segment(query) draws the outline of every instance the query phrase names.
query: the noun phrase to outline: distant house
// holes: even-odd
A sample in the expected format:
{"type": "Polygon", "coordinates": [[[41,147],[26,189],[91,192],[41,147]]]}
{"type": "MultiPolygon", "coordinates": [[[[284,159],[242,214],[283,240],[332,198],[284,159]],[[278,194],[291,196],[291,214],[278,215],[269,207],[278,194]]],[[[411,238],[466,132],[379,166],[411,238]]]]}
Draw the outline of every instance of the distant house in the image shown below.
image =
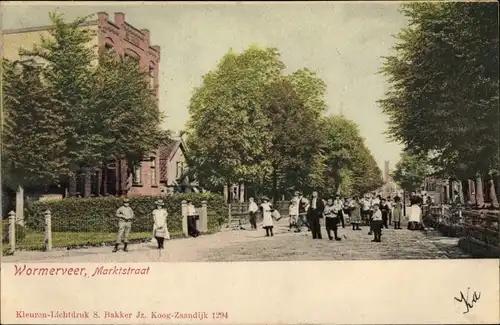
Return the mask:
{"type": "Polygon", "coordinates": [[[189,188],[191,184],[188,179],[184,176],[188,168],[185,153],[186,155],[186,148],[183,140],[179,138],[180,139],[172,139],[167,143],[160,147],[159,161],[160,167],[160,176],[161,192],[165,194],[170,194],[180,190],[178,189],[184,186],[184,187],[189,188]]]}

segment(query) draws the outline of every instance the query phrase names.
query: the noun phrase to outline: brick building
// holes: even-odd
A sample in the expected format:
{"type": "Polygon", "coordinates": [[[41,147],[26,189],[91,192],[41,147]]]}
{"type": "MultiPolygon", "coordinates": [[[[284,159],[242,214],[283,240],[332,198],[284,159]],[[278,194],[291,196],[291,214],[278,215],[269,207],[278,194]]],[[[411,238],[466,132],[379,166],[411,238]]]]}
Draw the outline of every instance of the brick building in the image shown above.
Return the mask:
{"type": "MultiPolygon", "coordinates": [[[[155,150],[145,157],[140,166],[127,166],[126,162],[118,159],[94,170],[82,169],[66,185],[66,196],[128,195],[132,196],[141,195],[160,195],[159,150],[155,150]]],[[[96,51],[113,50],[119,55],[126,56],[137,60],[141,66],[149,72],[150,84],[153,94],[158,100],[158,86],[160,51],[160,47],[156,45],[151,45],[149,29],[138,29],[126,22],[124,13],[115,13],[113,22],[106,12],[98,12],[96,20],[86,22],[80,27],[95,30],[95,38],[89,43],[89,47],[95,47],[96,51]]],[[[49,37],[49,30],[52,26],[35,27],[6,30],[2,31],[3,56],[10,60],[24,60],[19,55],[19,48],[31,49],[36,44],[40,42],[40,37],[49,37]]]]}

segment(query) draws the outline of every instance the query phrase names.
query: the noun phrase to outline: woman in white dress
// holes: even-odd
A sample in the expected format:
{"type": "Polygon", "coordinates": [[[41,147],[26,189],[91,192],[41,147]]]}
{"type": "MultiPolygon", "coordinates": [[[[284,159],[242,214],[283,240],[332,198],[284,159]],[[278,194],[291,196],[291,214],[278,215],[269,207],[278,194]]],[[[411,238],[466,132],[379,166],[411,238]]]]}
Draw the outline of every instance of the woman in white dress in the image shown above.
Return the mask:
{"type": "Polygon", "coordinates": [[[164,206],[164,202],[161,200],[156,201],[157,207],[153,212],[153,219],[154,223],[153,230],[153,237],[157,240],[158,246],[158,250],[164,250],[164,239],[170,239],[170,237],[167,225],[167,219],[168,213],[164,206]]]}
{"type": "Polygon", "coordinates": [[[411,197],[411,203],[409,216],[408,223],[408,229],[411,230],[419,230],[423,229],[422,216],[422,210],[420,206],[420,200],[417,198],[413,197],[412,199],[411,197]]]}
{"type": "Polygon", "coordinates": [[[269,199],[267,197],[263,197],[262,199],[263,203],[260,205],[260,209],[263,220],[263,227],[266,231],[266,237],[273,236],[273,219],[272,215],[273,209],[272,205],[269,203],[269,199]]]}

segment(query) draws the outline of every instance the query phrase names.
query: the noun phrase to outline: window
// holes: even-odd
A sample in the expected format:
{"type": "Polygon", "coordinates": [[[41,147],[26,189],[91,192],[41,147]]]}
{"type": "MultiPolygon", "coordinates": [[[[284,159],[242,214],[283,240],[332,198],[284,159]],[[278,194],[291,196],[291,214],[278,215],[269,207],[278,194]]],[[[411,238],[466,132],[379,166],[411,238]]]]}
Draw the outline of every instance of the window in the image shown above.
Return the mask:
{"type": "Polygon", "coordinates": [[[157,175],[156,162],[156,158],[152,158],[151,163],[151,185],[153,185],[153,186],[157,185],[157,175]]]}
{"type": "Polygon", "coordinates": [[[149,83],[150,89],[154,89],[155,85],[155,78],[154,73],[155,75],[155,71],[154,67],[149,66],[149,83]]]}
{"type": "Polygon", "coordinates": [[[136,166],[134,166],[133,179],[133,183],[136,184],[140,184],[141,182],[141,168],[140,164],[136,166]]]}
{"type": "Polygon", "coordinates": [[[183,162],[177,162],[176,165],[177,169],[176,167],[176,179],[178,179],[182,176],[183,172],[183,162]]]}

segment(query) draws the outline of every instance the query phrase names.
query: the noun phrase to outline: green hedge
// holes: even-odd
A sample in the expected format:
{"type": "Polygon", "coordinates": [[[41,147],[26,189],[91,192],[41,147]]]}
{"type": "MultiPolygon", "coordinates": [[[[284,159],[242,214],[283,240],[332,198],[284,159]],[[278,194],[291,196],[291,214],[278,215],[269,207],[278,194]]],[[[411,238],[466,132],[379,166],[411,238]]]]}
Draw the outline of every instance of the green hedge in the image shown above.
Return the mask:
{"type": "MultiPolygon", "coordinates": [[[[68,198],[64,200],[35,202],[29,205],[25,212],[25,222],[27,227],[34,231],[44,231],[44,213],[48,208],[52,214],[52,232],[115,232],[117,228],[116,209],[122,204],[122,198],[114,197],[96,197],[94,198],[68,198]]],[[[221,226],[227,215],[227,206],[222,196],[211,194],[184,193],[162,198],[169,214],[169,232],[182,231],[181,218],[181,201],[190,199],[196,207],[200,207],[203,200],[207,201],[208,209],[209,227],[221,226]]],[[[133,232],[148,232],[152,230],[152,217],[151,213],[155,207],[155,201],[161,197],[131,197],[130,205],[134,212],[133,232]]]]}

